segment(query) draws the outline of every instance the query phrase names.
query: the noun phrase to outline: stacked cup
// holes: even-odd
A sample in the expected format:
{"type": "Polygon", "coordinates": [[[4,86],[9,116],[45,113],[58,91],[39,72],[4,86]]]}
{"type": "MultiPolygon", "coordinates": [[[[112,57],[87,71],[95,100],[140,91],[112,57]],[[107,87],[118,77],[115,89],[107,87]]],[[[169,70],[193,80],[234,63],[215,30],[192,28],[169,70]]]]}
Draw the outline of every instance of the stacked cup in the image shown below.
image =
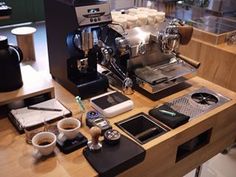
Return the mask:
{"type": "Polygon", "coordinates": [[[137,24],[139,26],[143,26],[148,24],[148,15],[144,14],[138,14],[136,15],[138,19],[137,24]]]}
{"type": "Polygon", "coordinates": [[[127,21],[125,17],[125,14],[122,14],[121,11],[112,11],[111,13],[113,22],[119,24],[125,29],[127,28],[127,21]]]}
{"type": "Polygon", "coordinates": [[[124,29],[129,28],[127,29],[131,29],[137,26],[152,25],[154,25],[163,22],[165,19],[165,12],[161,12],[156,10],[157,9],[152,9],[145,7],[140,7],[136,8],[131,8],[126,11],[129,13],[125,14],[122,14],[121,11],[112,11],[111,13],[113,21],[114,22],[119,24],[123,26],[124,29]]]}
{"type": "Polygon", "coordinates": [[[125,15],[125,17],[127,21],[127,28],[131,29],[138,26],[138,17],[130,15],[125,15]]]}
{"type": "Polygon", "coordinates": [[[157,23],[159,23],[164,22],[165,18],[165,12],[163,12],[159,11],[158,13],[157,11],[156,19],[157,23]]]}

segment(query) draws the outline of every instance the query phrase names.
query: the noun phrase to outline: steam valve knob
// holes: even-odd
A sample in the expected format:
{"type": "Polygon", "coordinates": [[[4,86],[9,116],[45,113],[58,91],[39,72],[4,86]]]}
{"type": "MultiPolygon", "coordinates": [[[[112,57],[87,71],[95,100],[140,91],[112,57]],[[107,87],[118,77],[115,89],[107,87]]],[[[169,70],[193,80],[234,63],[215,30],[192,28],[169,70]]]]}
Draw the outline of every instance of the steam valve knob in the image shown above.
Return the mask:
{"type": "Polygon", "coordinates": [[[99,141],[99,137],[101,134],[101,129],[98,127],[95,126],[90,129],[91,139],[88,143],[89,144],[87,144],[90,151],[94,151],[99,150],[102,148],[102,145],[99,141]]]}
{"type": "Polygon", "coordinates": [[[138,52],[143,55],[146,53],[146,45],[145,44],[141,42],[138,47],[138,52]]]}
{"type": "Polygon", "coordinates": [[[124,94],[129,95],[133,94],[134,92],[133,87],[133,83],[132,79],[131,79],[128,77],[126,77],[123,82],[122,85],[122,90],[124,94]]]}

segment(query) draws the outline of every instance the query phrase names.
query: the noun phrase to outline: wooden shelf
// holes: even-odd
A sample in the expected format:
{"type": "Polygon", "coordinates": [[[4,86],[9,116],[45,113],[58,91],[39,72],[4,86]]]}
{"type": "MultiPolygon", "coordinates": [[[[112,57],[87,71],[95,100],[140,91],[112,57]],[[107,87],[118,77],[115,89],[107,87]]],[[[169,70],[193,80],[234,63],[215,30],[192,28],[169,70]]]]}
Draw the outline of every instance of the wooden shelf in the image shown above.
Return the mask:
{"type": "Polygon", "coordinates": [[[47,79],[43,77],[29,65],[27,65],[21,67],[22,77],[23,81],[23,85],[21,88],[14,91],[8,92],[0,92],[0,106],[8,104],[13,102],[40,95],[45,94],[49,94],[49,95],[52,99],[54,96],[54,87],[51,80],[47,79]]]}

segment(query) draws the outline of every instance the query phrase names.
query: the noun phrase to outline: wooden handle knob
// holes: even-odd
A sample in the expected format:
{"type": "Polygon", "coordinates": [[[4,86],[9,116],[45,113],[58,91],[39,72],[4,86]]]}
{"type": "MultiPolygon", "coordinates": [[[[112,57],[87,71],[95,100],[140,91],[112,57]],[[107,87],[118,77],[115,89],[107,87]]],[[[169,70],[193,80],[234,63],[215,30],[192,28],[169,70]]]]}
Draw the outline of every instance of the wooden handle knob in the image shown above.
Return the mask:
{"type": "Polygon", "coordinates": [[[178,26],[179,34],[181,35],[180,44],[185,45],[187,45],[191,39],[193,31],[193,27],[189,26],[178,26]]]}
{"type": "Polygon", "coordinates": [[[98,144],[98,140],[100,135],[101,135],[101,129],[98,127],[95,126],[90,129],[90,133],[92,138],[92,143],[94,144],[98,144]]]}
{"type": "Polygon", "coordinates": [[[196,68],[196,69],[199,68],[201,63],[192,59],[187,57],[180,54],[177,56],[179,57],[183,60],[196,68]]]}

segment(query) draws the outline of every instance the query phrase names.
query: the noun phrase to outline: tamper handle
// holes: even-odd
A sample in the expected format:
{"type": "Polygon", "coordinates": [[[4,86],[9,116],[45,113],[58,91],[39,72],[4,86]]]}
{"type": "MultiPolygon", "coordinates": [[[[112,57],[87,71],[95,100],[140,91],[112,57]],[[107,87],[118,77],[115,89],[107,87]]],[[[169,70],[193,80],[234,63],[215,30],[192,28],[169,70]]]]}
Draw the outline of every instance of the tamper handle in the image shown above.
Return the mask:
{"type": "Polygon", "coordinates": [[[92,140],[92,144],[96,145],[96,143],[97,145],[99,141],[99,137],[101,134],[101,129],[98,127],[95,126],[91,128],[90,131],[91,136],[92,140]]]}

